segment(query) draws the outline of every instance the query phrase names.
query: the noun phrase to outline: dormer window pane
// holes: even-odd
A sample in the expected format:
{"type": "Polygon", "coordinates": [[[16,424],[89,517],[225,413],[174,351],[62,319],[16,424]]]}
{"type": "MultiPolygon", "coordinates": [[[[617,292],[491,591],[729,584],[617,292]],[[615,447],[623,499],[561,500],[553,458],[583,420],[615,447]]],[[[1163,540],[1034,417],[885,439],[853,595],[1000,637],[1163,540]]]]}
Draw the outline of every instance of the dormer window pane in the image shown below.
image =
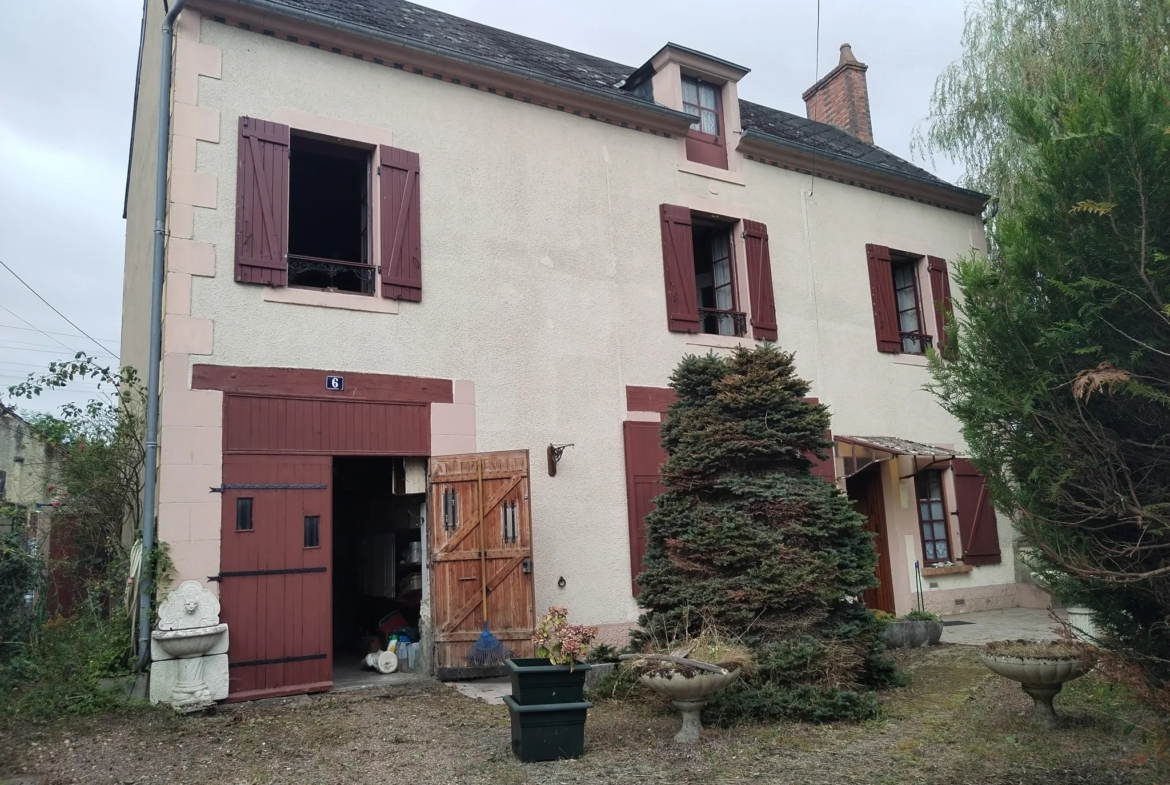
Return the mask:
{"type": "Polygon", "coordinates": [[[704,82],[692,77],[684,76],[682,80],[683,98],[683,107],[685,112],[698,118],[691,126],[692,129],[715,136],[719,136],[719,105],[718,88],[714,85],[704,82]]]}

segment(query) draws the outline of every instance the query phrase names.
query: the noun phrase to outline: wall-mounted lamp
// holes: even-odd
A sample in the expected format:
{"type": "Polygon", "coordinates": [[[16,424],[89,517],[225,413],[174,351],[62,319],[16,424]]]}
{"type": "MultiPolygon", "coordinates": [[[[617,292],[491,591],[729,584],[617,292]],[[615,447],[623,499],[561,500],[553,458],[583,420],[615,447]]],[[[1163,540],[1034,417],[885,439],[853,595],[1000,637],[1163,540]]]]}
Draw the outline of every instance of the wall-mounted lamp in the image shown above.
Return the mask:
{"type": "Polygon", "coordinates": [[[557,464],[561,458],[563,453],[566,448],[575,446],[572,444],[556,445],[549,443],[547,450],[548,473],[550,477],[555,477],[557,472],[557,464]]]}

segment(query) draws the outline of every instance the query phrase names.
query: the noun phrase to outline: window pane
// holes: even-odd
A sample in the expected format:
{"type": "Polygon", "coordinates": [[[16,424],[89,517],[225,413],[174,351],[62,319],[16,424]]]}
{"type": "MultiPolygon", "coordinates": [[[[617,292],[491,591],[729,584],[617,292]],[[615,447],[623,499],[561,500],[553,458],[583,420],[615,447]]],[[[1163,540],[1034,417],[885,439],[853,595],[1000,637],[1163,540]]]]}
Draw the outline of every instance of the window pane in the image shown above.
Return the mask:
{"type": "Polygon", "coordinates": [[[304,547],[317,547],[320,545],[319,536],[319,516],[304,516],[304,547]]]}
{"type": "Polygon", "coordinates": [[[947,544],[945,541],[938,541],[936,545],[937,558],[941,560],[949,558],[949,552],[947,544]]]}
{"type": "Polygon", "coordinates": [[[925,543],[925,548],[926,556],[927,560],[934,560],[937,558],[935,554],[935,545],[933,541],[929,541],[925,543]]]}
{"type": "Polygon", "coordinates": [[[920,502],[919,510],[919,514],[920,520],[925,521],[930,520],[930,508],[929,503],[925,502],[920,502]]]}
{"type": "Polygon", "coordinates": [[[237,498],[236,523],[236,531],[249,531],[253,530],[253,498],[237,498]]]}
{"type": "Polygon", "coordinates": [[[715,110],[717,106],[716,99],[716,90],[714,86],[705,83],[699,85],[699,103],[702,108],[715,110]]]}
{"type": "MultiPolygon", "coordinates": [[[[697,106],[699,104],[698,85],[694,80],[684,78],[682,84],[684,103],[693,104],[697,106]]],[[[693,113],[697,114],[697,110],[693,113]]]]}
{"type": "Polygon", "coordinates": [[[935,520],[943,520],[945,519],[942,501],[935,501],[931,503],[931,517],[935,520]]]}
{"type": "Polygon", "coordinates": [[[933,524],[934,539],[939,540],[946,540],[945,523],[938,522],[933,524]]]}
{"type": "Polygon", "coordinates": [[[704,133],[708,133],[714,135],[718,135],[719,131],[718,115],[713,111],[703,109],[701,117],[701,129],[704,133]]]}

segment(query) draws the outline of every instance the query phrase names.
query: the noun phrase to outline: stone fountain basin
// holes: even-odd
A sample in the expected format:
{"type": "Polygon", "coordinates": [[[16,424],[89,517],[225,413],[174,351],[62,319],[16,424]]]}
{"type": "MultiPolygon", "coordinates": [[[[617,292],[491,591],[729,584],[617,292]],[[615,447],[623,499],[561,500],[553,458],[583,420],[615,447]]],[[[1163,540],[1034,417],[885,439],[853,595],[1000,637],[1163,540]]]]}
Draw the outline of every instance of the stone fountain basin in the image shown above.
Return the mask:
{"type": "Polygon", "coordinates": [[[152,632],[152,637],[167,654],[175,658],[187,658],[201,656],[211,649],[217,637],[225,633],[229,627],[225,622],[213,626],[187,629],[169,630],[157,630],[152,632]]]}
{"type": "Polygon", "coordinates": [[[1089,670],[1083,661],[1076,659],[1048,659],[1011,657],[982,654],[980,659],[990,670],[999,675],[1022,684],[1041,686],[1056,686],[1085,675],[1089,670]]]}
{"type": "Polygon", "coordinates": [[[725,674],[704,672],[688,676],[675,672],[667,674],[653,673],[640,676],[639,681],[645,686],[676,701],[682,702],[703,700],[724,689],[739,678],[741,671],[737,668],[725,674]]]}

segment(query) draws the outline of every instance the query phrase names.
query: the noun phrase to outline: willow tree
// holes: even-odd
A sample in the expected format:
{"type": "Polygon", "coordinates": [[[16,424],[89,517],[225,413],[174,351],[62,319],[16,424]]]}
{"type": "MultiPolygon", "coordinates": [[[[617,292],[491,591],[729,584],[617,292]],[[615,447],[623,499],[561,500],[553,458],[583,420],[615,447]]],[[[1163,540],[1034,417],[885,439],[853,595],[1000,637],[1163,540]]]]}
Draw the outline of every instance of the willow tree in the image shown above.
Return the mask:
{"type": "Polygon", "coordinates": [[[914,142],[917,151],[948,156],[965,166],[967,184],[999,197],[1005,207],[1016,200],[1029,146],[1010,131],[1014,100],[1043,96],[1059,101],[1070,98],[1075,83],[1080,79],[1101,80],[1108,74],[1119,53],[1128,50],[1137,60],[1136,65],[1155,80],[1170,74],[1170,0],[979,0],[968,5],[962,41],[963,55],[937,78],[929,114],[914,142]]]}

